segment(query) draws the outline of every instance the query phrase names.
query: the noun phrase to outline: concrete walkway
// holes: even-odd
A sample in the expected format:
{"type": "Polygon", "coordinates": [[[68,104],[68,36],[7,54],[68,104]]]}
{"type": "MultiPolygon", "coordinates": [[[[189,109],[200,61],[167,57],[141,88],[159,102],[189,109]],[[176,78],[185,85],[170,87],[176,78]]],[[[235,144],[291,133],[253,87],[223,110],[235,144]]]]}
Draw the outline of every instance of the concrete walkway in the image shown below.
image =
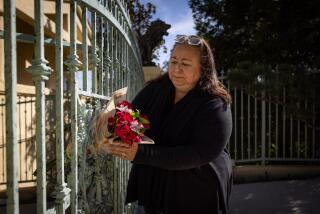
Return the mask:
{"type": "Polygon", "coordinates": [[[320,177],[302,180],[291,180],[281,181],[265,182],[245,184],[238,184],[234,186],[232,194],[231,205],[231,214],[320,214],[320,177]]]}
{"type": "MultiPolygon", "coordinates": [[[[235,179],[237,183],[247,183],[245,184],[236,184],[233,189],[231,201],[231,210],[230,214],[320,214],[320,166],[239,166],[235,168],[235,179]],[[271,181],[273,180],[283,180],[281,181],[271,181]]],[[[25,194],[20,193],[20,196],[28,200],[21,204],[20,205],[20,214],[26,214],[35,213],[35,205],[29,202],[35,201],[35,198],[26,197],[31,193],[25,190],[25,194]]],[[[5,214],[6,207],[4,206],[5,200],[0,198],[0,214],[5,214]]]]}

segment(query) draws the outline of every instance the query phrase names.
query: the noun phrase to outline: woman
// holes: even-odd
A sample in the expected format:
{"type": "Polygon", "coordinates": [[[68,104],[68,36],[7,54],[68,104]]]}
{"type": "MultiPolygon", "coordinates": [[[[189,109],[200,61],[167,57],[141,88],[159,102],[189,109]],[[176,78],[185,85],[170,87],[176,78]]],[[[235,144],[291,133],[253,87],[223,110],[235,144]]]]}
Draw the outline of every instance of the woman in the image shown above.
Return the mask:
{"type": "Polygon", "coordinates": [[[113,155],[132,161],[133,164],[128,182],[126,203],[137,201],[143,206],[147,213],[184,214],[190,213],[195,214],[204,214],[226,213],[228,209],[228,203],[232,182],[232,171],[230,158],[226,148],[232,129],[232,122],[230,109],[231,97],[217,78],[212,51],[205,40],[196,36],[189,36],[179,35],[176,40],[169,62],[168,73],[153,81],[140,91],[133,101],[132,104],[144,114],[148,116],[151,122],[151,129],[145,133],[155,141],[155,145],[133,144],[130,148],[126,144],[108,145],[109,149],[113,155]]]}

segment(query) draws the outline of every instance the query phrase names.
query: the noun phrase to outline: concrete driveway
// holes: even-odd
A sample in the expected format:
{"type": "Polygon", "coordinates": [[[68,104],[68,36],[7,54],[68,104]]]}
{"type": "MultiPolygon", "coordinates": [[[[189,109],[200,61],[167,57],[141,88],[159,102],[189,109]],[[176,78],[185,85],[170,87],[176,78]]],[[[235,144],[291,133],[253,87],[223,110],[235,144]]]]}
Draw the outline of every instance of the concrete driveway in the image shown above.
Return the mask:
{"type": "Polygon", "coordinates": [[[292,180],[267,182],[244,184],[238,184],[234,186],[231,201],[231,214],[320,214],[320,177],[303,180],[292,180]]]}

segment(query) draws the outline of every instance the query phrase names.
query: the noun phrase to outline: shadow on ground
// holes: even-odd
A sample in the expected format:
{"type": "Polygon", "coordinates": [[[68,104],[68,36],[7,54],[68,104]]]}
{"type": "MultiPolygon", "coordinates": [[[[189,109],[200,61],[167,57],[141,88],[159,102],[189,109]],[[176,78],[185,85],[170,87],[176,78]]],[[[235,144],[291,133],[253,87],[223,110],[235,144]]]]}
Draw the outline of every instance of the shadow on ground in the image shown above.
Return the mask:
{"type": "Polygon", "coordinates": [[[303,180],[295,180],[279,181],[243,184],[238,184],[234,186],[231,201],[231,214],[319,214],[320,198],[320,177],[316,178],[303,180]]]}

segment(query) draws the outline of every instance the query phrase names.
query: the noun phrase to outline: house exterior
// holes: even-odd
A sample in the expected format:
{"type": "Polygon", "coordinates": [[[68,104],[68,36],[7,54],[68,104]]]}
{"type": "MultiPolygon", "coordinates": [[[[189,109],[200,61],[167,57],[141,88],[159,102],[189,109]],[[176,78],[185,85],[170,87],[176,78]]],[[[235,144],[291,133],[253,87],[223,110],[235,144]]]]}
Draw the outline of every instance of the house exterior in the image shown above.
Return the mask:
{"type": "MultiPolygon", "coordinates": [[[[32,175],[36,168],[35,153],[35,118],[36,114],[35,97],[35,87],[31,73],[26,70],[31,65],[34,55],[34,40],[35,30],[34,0],[18,0],[16,3],[16,17],[17,45],[17,86],[18,104],[17,108],[18,124],[18,134],[20,158],[19,159],[19,179],[21,187],[35,186],[35,176],[32,175]]],[[[55,87],[55,48],[54,44],[55,32],[55,1],[44,1],[44,21],[45,53],[45,57],[53,71],[45,85],[45,93],[49,98],[47,102],[52,104],[55,87]]],[[[5,88],[4,65],[4,45],[3,32],[4,28],[3,11],[3,0],[0,3],[0,32],[2,39],[0,39],[0,112],[1,110],[0,137],[0,192],[5,190],[6,179],[5,128],[5,88]]],[[[70,38],[70,2],[65,1],[63,4],[63,38],[66,47],[63,54],[65,58],[69,51],[68,45],[70,38]]],[[[81,10],[79,6],[77,9],[77,20],[78,42],[82,42],[81,25],[81,10]]],[[[67,84],[68,74],[65,72],[64,90],[67,91],[67,84]]],[[[88,43],[90,44],[91,31],[88,26],[88,43]]]]}

